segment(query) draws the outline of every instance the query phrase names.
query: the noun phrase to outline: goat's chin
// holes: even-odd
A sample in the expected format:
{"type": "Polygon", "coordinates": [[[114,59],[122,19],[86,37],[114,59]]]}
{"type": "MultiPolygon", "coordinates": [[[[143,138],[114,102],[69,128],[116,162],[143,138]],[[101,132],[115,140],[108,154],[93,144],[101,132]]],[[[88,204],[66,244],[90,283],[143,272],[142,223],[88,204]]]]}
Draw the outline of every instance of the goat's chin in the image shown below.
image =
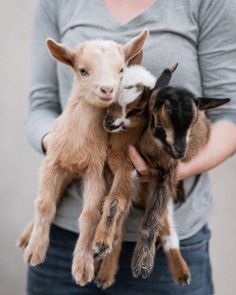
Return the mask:
{"type": "Polygon", "coordinates": [[[87,98],[89,97],[85,98],[87,102],[88,103],[93,106],[95,107],[102,108],[106,108],[110,106],[114,101],[114,99],[113,98],[109,99],[103,99],[97,96],[92,96],[94,97],[87,98]]]}

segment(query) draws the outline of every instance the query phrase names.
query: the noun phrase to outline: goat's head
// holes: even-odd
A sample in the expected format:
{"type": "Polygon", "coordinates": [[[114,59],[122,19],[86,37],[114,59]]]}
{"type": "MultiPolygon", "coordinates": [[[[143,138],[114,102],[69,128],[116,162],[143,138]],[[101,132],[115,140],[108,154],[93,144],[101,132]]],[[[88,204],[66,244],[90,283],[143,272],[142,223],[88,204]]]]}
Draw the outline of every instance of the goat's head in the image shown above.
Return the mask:
{"type": "Polygon", "coordinates": [[[197,121],[199,116],[199,112],[217,107],[229,101],[227,98],[223,99],[196,97],[189,91],[187,89],[170,87],[170,85],[159,89],[153,90],[150,101],[150,109],[151,117],[150,126],[151,132],[155,139],[165,150],[170,156],[176,159],[180,159],[184,157],[186,153],[189,139],[191,135],[191,130],[193,126],[197,121]]]}
{"type": "Polygon", "coordinates": [[[147,104],[149,96],[151,90],[154,86],[156,81],[155,77],[148,71],[143,67],[139,65],[133,65],[125,69],[122,80],[120,88],[120,94],[117,102],[112,104],[107,110],[106,115],[104,119],[104,128],[109,132],[117,132],[139,126],[143,116],[146,110],[147,114],[147,104]]]}
{"type": "Polygon", "coordinates": [[[81,96],[89,103],[98,107],[104,108],[110,105],[116,98],[118,94],[124,67],[131,60],[141,51],[148,36],[148,31],[144,29],[144,31],[124,45],[118,44],[112,41],[104,40],[92,40],[79,45],[76,50],[72,50],[61,44],[56,43],[53,39],[47,39],[47,46],[52,56],[57,60],[70,66],[74,69],[78,83],[81,96]]]}

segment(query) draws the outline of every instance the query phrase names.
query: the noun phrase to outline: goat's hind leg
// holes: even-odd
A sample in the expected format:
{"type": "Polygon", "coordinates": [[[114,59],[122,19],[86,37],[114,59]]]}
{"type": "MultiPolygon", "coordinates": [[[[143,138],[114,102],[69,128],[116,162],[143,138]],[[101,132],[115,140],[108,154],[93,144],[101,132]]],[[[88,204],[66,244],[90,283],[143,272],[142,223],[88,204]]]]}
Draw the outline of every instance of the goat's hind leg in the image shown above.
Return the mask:
{"type": "Polygon", "coordinates": [[[163,221],[162,228],[160,232],[160,237],[163,248],[167,258],[170,271],[172,274],[175,281],[181,286],[185,284],[190,284],[191,279],[190,278],[190,272],[187,264],[181,254],[179,247],[179,240],[176,231],[174,227],[173,212],[173,205],[172,200],[168,203],[168,207],[163,217],[163,221]]]}
{"type": "Polygon", "coordinates": [[[41,174],[38,194],[35,205],[35,215],[34,224],[32,232],[30,236],[29,242],[25,249],[24,258],[25,262],[29,263],[34,266],[43,262],[45,258],[49,242],[49,234],[51,222],[53,221],[55,215],[57,203],[61,194],[61,192],[69,178],[68,172],[61,170],[57,167],[50,160],[49,162],[46,157],[43,161],[41,168],[41,174]]]}
{"type": "MultiPolygon", "coordinates": [[[[141,231],[133,253],[132,262],[132,272],[134,277],[140,276],[143,278],[147,278],[150,274],[153,268],[156,250],[156,240],[159,235],[161,227],[161,221],[163,213],[167,206],[170,194],[169,188],[167,188],[167,183],[158,181],[155,186],[157,186],[150,195],[146,206],[146,210],[141,224],[141,231]]],[[[170,177],[167,173],[165,178],[167,181],[170,177]]],[[[173,191],[170,195],[174,195],[173,191]]]]}

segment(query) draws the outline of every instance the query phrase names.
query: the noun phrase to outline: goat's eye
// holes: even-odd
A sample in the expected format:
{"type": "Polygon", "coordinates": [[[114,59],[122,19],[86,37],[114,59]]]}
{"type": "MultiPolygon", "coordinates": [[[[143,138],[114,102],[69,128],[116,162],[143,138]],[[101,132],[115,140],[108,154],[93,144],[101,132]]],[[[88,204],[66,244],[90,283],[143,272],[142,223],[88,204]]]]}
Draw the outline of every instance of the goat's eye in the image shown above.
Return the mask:
{"type": "Polygon", "coordinates": [[[87,71],[83,68],[82,68],[80,69],[79,69],[81,76],[85,76],[89,75],[87,71]]]}
{"type": "Polygon", "coordinates": [[[137,115],[140,115],[143,110],[142,108],[136,108],[132,110],[127,113],[126,118],[137,115]]]}
{"type": "Polygon", "coordinates": [[[156,128],[162,128],[163,127],[161,123],[160,122],[156,122],[155,125],[156,128]]]}
{"type": "Polygon", "coordinates": [[[124,72],[124,68],[122,68],[119,73],[123,73],[124,72]]]}
{"type": "Polygon", "coordinates": [[[124,89],[128,90],[134,88],[134,87],[135,86],[132,85],[124,87],[124,89]]]}

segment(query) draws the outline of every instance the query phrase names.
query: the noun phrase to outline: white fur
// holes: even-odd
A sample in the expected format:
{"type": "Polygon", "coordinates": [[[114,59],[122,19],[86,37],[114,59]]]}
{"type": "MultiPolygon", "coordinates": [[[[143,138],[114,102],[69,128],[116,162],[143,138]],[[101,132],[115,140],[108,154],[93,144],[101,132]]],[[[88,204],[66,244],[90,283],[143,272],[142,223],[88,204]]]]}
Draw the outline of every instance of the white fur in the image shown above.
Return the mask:
{"type": "MultiPolygon", "coordinates": [[[[125,115],[124,115],[120,118],[116,119],[113,123],[114,126],[118,126],[122,124],[122,125],[127,126],[129,125],[130,121],[129,119],[125,118],[125,115]]],[[[111,132],[116,133],[120,131],[123,130],[122,126],[121,126],[118,128],[113,130],[113,131],[111,132]]]]}
{"type": "Polygon", "coordinates": [[[97,46],[101,47],[102,49],[109,48],[112,46],[110,45],[115,45],[115,42],[110,40],[99,39],[95,39],[95,40],[86,41],[89,43],[89,42],[96,45],[97,46]]]}
{"type": "Polygon", "coordinates": [[[168,206],[168,218],[170,226],[170,230],[171,234],[170,235],[162,236],[162,242],[164,251],[167,252],[171,250],[172,249],[179,249],[179,241],[176,230],[175,229],[173,214],[173,210],[174,210],[173,206],[173,202],[174,201],[170,200],[168,206]]]}
{"type": "Polygon", "coordinates": [[[131,173],[132,179],[135,180],[137,179],[138,175],[137,170],[133,170],[131,173]]]}
{"type": "Polygon", "coordinates": [[[138,84],[142,84],[147,87],[152,88],[155,86],[156,78],[147,70],[142,66],[138,65],[132,65],[134,66],[127,67],[124,72],[121,85],[121,92],[119,100],[120,105],[124,106],[134,101],[138,96],[141,92],[136,86],[138,84]]]}
{"type": "Polygon", "coordinates": [[[131,85],[135,85],[136,84],[141,83],[145,86],[152,88],[154,87],[156,80],[156,78],[146,69],[143,66],[139,65],[135,65],[125,68],[123,75],[122,82],[122,87],[126,87],[131,85]]]}

